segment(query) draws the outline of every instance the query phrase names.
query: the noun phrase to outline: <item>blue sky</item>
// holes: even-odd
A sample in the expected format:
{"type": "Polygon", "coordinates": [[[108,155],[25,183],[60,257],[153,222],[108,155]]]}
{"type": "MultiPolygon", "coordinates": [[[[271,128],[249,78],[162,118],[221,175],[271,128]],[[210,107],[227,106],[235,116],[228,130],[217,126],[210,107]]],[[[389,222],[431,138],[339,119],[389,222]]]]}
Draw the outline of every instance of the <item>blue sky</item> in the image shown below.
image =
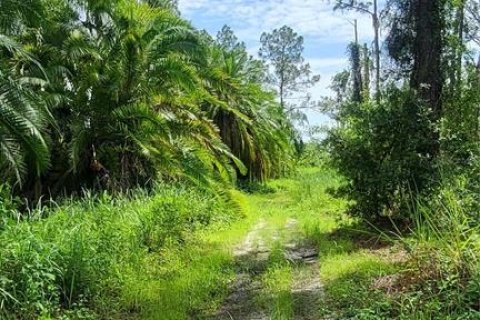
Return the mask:
{"type": "MultiPolygon", "coordinates": [[[[346,55],[346,47],[353,38],[353,27],[348,20],[358,19],[358,24],[360,40],[370,45],[373,37],[372,23],[369,16],[350,13],[333,12],[333,1],[323,0],[179,0],[179,8],[185,18],[191,21],[195,27],[206,30],[211,34],[215,36],[225,23],[232,28],[240,40],[245,42],[250,53],[256,56],[260,45],[259,40],[263,31],[269,31],[287,24],[305,38],[305,49],[304,56],[311,66],[313,71],[321,76],[320,82],[310,91],[314,99],[332,94],[328,88],[331,78],[335,73],[348,67],[348,59],[346,55]]],[[[314,112],[309,114],[310,124],[325,124],[327,118],[314,112]]]]}

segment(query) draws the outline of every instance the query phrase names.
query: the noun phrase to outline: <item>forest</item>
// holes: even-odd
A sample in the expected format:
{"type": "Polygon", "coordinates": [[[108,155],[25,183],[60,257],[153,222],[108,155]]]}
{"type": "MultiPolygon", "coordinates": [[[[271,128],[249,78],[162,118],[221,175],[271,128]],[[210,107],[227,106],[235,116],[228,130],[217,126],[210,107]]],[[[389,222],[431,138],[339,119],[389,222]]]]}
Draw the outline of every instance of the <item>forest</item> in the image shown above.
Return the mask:
{"type": "Polygon", "coordinates": [[[288,24],[262,32],[255,55],[227,23],[213,36],[184,18],[177,0],[0,0],[0,233],[0,320],[96,320],[266,319],[290,320],[351,319],[480,319],[480,0],[330,0],[332,13],[368,17],[373,42],[363,44],[355,21],[350,43],[345,44],[349,67],[333,75],[329,88],[334,94],[317,100],[310,95],[321,79],[305,57],[305,38],[288,24]],[[311,112],[329,116],[332,125],[309,125],[311,112]]]}

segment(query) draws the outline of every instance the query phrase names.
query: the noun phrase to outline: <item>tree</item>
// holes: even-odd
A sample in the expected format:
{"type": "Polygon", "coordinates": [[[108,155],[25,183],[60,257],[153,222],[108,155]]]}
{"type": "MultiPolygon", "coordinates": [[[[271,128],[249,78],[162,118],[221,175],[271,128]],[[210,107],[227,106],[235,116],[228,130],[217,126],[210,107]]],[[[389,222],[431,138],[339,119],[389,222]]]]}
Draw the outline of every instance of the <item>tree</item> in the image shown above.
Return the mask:
{"type": "Polygon", "coordinates": [[[433,177],[436,169],[432,164],[428,151],[431,144],[431,131],[429,114],[411,91],[391,87],[386,90],[379,104],[370,102],[354,103],[348,101],[342,105],[336,116],[339,125],[329,131],[326,142],[331,152],[330,165],[341,173],[345,179],[336,193],[351,200],[350,213],[385,228],[394,220],[397,227],[408,225],[411,220],[411,206],[415,204],[418,195],[424,195],[430,192],[434,181],[433,177]]]}
{"type": "MultiPolygon", "coordinates": [[[[208,182],[214,168],[216,176],[226,181],[233,180],[234,175],[231,164],[242,166],[231,153],[222,141],[212,123],[198,108],[199,97],[207,94],[203,87],[194,63],[205,59],[205,49],[201,46],[197,34],[188,23],[169,10],[155,8],[147,4],[138,4],[132,1],[120,8],[108,8],[99,21],[92,20],[90,27],[94,32],[83,30],[84,34],[79,34],[78,42],[85,41],[85,47],[90,47],[98,58],[78,63],[75,66],[71,96],[72,104],[71,132],[72,140],[69,147],[74,170],[85,182],[92,173],[92,163],[101,163],[109,172],[114,186],[119,189],[127,189],[135,185],[144,185],[159,175],[176,177],[181,176],[203,183],[208,182]],[[105,16],[110,19],[107,24],[105,16]]],[[[96,16],[98,12],[92,12],[92,16],[96,16]]]]}
{"type": "MultiPolygon", "coordinates": [[[[338,169],[346,179],[345,184],[339,189],[340,193],[355,201],[351,213],[381,224],[391,219],[408,225],[412,217],[408,216],[410,206],[416,203],[420,196],[432,195],[438,183],[438,168],[440,152],[440,120],[442,116],[442,92],[444,81],[444,73],[442,57],[446,49],[443,36],[445,32],[445,21],[444,0],[412,0],[410,1],[391,1],[389,7],[394,17],[387,40],[390,55],[400,66],[399,82],[391,83],[385,90],[385,94],[374,105],[368,102],[358,103],[358,86],[351,88],[355,91],[350,100],[343,104],[336,115],[340,126],[331,130],[327,140],[332,152],[332,166],[338,169]]],[[[352,71],[356,71],[359,62],[352,61],[352,71]]],[[[358,53],[351,56],[358,59],[358,53]]]]}
{"type": "Polygon", "coordinates": [[[82,189],[95,189],[127,190],[135,186],[148,187],[158,178],[183,179],[209,187],[220,183],[224,185],[235,181],[237,176],[260,180],[281,174],[290,162],[293,127],[276,100],[275,95],[264,87],[265,65],[247,54],[245,47],[227,26],[219,33],[218,41],[195,29],[178,14],[175,0],[51,0],[6,0],[0,3],[0,174],[10,180],[23,183],[13,191],[27,199],[40,199],[42,195],[79,194],[82,189]]]}
{"type": "Polygon", "coordinates": [[[217,45],[210,47],[210,60],[201,69],[201,77],[206,80],[207,90],[218,99],[204,102],[204,108],[219,129],[222,140],[232,152],[237,157],[245,164],[247,171],[238,173],[241,178],[262,181],[268,178],[277,176],[284,170],[290,156],[290,122],[286,119],[284,110],[275,102],[275,96],[263,89],[257,79],[264,73],[263,65],[248,55],[243,44],[239,42],[230,28],[224,27],[217,37],[217,45]]]}
{"type": "Polygon", "coordinates": [[[370,69],[371,63],[369,50],[367,44],[364,44],[362,52],[362,85],[363,85],[362,89],[362,93],[363,101],[368,101],[370,98],[370,69]]]}
{"type": "Polygon", "coordinates": [[[334,92],[335,96],[333,97],[323,97],[318,103],[318,109],[324,114],[337,121],[341,120],[338,116],[344,104],[348,101],[350,89],[349,83],[351,72],[347,70],[342,71],[337,73],[332,77],[330,86],[328,87],[334,92]]]}
{"type": "Polygon", "coordinates": [[[335,92],[336,96],[336,100],[338,104],[340,104],[344,102],[347,97],[348,81],[350,77],[350,72],[346,70],[344,70],[334,75],[331,82],[330,88],[335,92]]]}
{"type": "Polygon", "coordinates": [[[313,75],[309,64],[305,62],[303,55],[304,46],[303,45],[304,39],[288,26],[284,26],[279,29],[275,29],[270,33],[263,33],[261,37],[261,46],[259,55],[272,70],[272,72],[269,76],[269,82],[277,89],[280,100],[280,104],[289,114],[298,109],[298,106],[287,104],[286,100],[290,98],[295,94],[307,89],[315,83],[319,81],[319,75],[313,75]]]}
{"type": "Polygon", "coordinates": [[[375,94],[377,102],[379,101],[381,93],[380,78],[381,67],[380,58],[380,24],[378,4],[378,0],[373,0],[373,2],[366,2],[355,0],[335,0],[337,1],[334,9],[347,10],[353,10],[361,13],[365,13],[371,16],[374,33],[374,45],[375,67],[376,76],[375,79],[375,94]]]}
{"type": "MultiPolygon", "coordinates": [[[[29,173],[38,178],[46,170],[49,164],[49,149],[46,139],[46,126],[50,118],[49,113],[45,105],[41,100],[41,96],[35,93],[34,88],[40,83],[45,83],[45,80],[13,75],[5,64],[0,63],[0,171],[5,173],[4,178],[8,179],[13,177],[15,181],[22,184],[25,174],[29,173]]],[[[7,39],[0,35],[0,50],[2,45],[6,45],[7,39]]],[[[8,41],[10,47],[12,42],[8,41]]]]}
{"type": "Polygon", "coordinates": [[[418,91],[421,98],[428,103],[433,112],[439,117],[441,113],[441,96],[443,81],[441,66],[443,21],[442,19],[443,1],[439,0],[416,0],[411,8],[413,12],[415,38],[414,43],[414,53],[413,51],[414,62],[411,80],[411,86],[418,91]]]}
{"type": "Polygon", "coordinates": [[[466,1],[462,2],[464,11],[464,33],[466,40],[473,41],[476,45],[480,44],[480,2],[477,0],[466,1]]]}
{"type": "Polygon", "coordinates": [[[362,102],[363,99],[362,94],[362,87],[363,89],[362,78],[361,59],[360,46],[356,43],[351,43],[349,46],[350,56],[350,60],[352,67],[352,96],[351,100],[354,102],[362,102]]]}
{"type": "Polygon", "coordinates": [[[4,173],[3,177],[9,181],[14,181],[20,184],[24,183],[25,176],[29,174],[37,178],[47,169],[50,163],[49,147],[47,142],[46,133],[47,124],[52,120],[46,104],[41,100],[45,98],[36,89],[45,87],[47,83],[44,73],[38,61],[19,43],[14,39],[23,29],[31,27],[38,26],[37,17],[43,13],[43,8],[41,2],[37,0],[20,1],[16,0],[5,0],[0,3],[0,172],[4,173]],[[21,72],[21,68],[31,64],[37,71],[41,71],[38,76],[27,75],[21,72]]]}
{"type": "MultiPolygon", "coordinates": [[[[413,69],[410,82],[412,88],[416,90],[419,96],[428,106],[432,113],[432,119],[433,123],[437,124],[441,117],[442,113],[442,100],[441,100],[443,84],[442,57],[443,40],[442,36],[443,30],[443,0],[416,0],[412,6],[414,18],[414,29],[415,35],[413,56],[414,60],[413,69]]],[[[438,156],[440,149],[438,132],[433,132],[432,141],[431,153],[433,157],[438,156]]]]}
{"type": "Polygon", "coordinates": [[[237,51],[235,50],[241,51],[245,54],[247,54],[246,51],[246,47],[244,42],[240,42],[236,35],[235,35],[233,31],[228,25],[224,25],[220,31],[217,34],[216,43],[223,49],[229,51],[237,51]]]}
{"type": "MultiPolygon", "coordinates": [[[[392,23],[387,40],[390,56],[406,71],[401,75],[409,78],[410,88],[417,94],[419,99],[424,102],[424,107],[430,111],[432,124],[437,126],[442,116],[442,94],[444,83],[444,63],[442,59],[443,55],[446,50],[444,35],[446,29],[445,20],[445,1],[441,0],[428,1],[424,0],[412,0],[405,2],[399,1],[391,2],[391,10],[393,14],[392,23]]],[[[439,153],[440,136],[438,129],[432,129],[431,136],[431,145],[429,153],[434,159],[439,153]]]]}

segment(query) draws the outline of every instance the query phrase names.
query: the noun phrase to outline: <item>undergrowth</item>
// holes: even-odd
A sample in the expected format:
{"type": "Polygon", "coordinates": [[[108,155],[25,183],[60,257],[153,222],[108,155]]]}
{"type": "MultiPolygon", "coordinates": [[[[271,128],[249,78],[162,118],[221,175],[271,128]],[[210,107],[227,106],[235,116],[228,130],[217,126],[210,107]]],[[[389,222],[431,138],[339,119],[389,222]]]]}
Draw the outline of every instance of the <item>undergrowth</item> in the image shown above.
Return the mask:
{"type": "Polygon", "coordinates": [[[324,292],[321,300],[316,302],[320,313],[310,318],[357,319],[480,319],[480,293],[479,234],[476,211],[456,189],[445,187],[436,198],[416,205],[412,214],[416,219],[411,233],[406,235],[373,233],[360,224],[360,220],[346,216],[347,203],[330,195],[327,190],[341,184],[339,177],[328,169],[301,169],[297,177],[272,181],[266,185],[267,192],[244,193],[232,190],[221,195],[177,185],[160,185],[153,196],[139,192],[129,197],[88,196],[82,201],[67,201],[61,204],[42,207],[22,217],[15,212],[16,200],[3,201],[0,205],[1,221],[0,246],[0,319],[149,319],[153,320],[206,319],[217,311],[227,295],[237,271],[231,249],[242,240],[260,217],[269,223],[266,238],[273,238],[267,263],[256,277],[261,284],[257,305],[269,312],[272,319],[291,319],[298,308],[296,297],[291,291],[299,267],[284,258],[282,242],[293,236],[315,245],[319,254],[319,273],[324,292]],[[299,227],[293,234],[286,226],[292,219],[299,227]]]}
{"type": "Polygon", "coordinates": [[[3,222],[0,236],[0,319],[102,319],[138,317],[148,320],[150,313],[154,319],[185,319],[189,313],[215,307],[225,290],[231,257],[220,250],[214,250],[214,246],[220,244],[211,241],[205,236],[207,228],[218,228],[239,219],[242,215],[235,199],[241,196],[236,191],[223,196],[209,192],[182,186],[159,185],[154,196],[139,192],[131,197],[87,196],[83,201],[66,201],[60,205],[45,206],[30,213],[28,218],[15,219],[10,201],[2,204],[3,222]],[[162,310],[162,316],[154,318],[155,311],[162,310]]]}
{"type": "MultiPolygon", "coordinates": [[[[478,226],[478,207],[472,204],[472,195],[464,186],[446,184],[433,198],[420,200],[412,209],[411,215],[415,220],[409,232],[389,233],[365,227],[360,220],[346,217],[341,214],[345,207],[345,203],[329,200],[327,192],[319,192],[317,187],[312,194],[318,195],[304,203],[309,214],[302,215],[303,229],[306,236],[317,244],[319,251],[320,271],[325,290],[325,299],[323,305],[323,313],[327,318],[344,319],[480,319],[480,241],[480,230],[478,226]],[[321,207],[323,213],[312,214],[308,211],[309,207],[321,207]]],[[[305,191],[299,197],[305,197],[315,176],[310,174],[300,179],[305,191]]],[[[333,179],[328,185],[333,188],[338,181],[333,179]]],[[[314,185],[322,185],[318,180],[314,185]]]]}

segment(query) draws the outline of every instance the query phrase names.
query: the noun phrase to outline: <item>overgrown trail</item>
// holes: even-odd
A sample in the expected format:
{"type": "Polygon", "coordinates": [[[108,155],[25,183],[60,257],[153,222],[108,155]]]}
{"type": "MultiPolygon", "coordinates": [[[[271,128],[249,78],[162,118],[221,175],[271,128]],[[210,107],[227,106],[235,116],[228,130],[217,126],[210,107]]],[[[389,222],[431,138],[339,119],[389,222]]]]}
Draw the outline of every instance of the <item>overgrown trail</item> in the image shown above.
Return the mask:
{"type": "Polygon", "coordinates": [[[305,237],[297,218],[302,213],[295,210],[299,202],[292,199],[290,194],[267,193],[249,197],[251,208],[257,218],[252,227],[248,232],[243,241],[232,248],[235,262],[236,275],[229,287],[229,293],[216,314],[211,319],[219,320],[242,319],[260,320],[267,319],[278,319],[317,320],[322,318],[320,313],[321,301],[324,297],[323,287],[320,279],[318,250],[313,242],[305,237]]]}
{"type": "Polygon", "coordinates": [[[159,264],[152,270],[153,274],[147,281],[136,283],[129,292],[132,297],[128,312],[136,320],[315,320],[338,319],[372,319],[372,306],[386,296],[381,292],[393,292],[389,280],[398,270],[394,265],[387,248],[353,234],[350,228],[344,228],[345,224],[351,224],[351,220],[344,218],[345,202],[331,197],[326,189],[338,185],[337,177],[328,170],[312,169],[303,169],[296,178],[272,181],[266,188],[250,194],[232,191],[232,196],[242,209],[244,217],[227,223],[220,221],[190,234],[184,243],[165,248],[159,255],[159,264]],[[340,219],[344,221],[343,225],[338,224],[340,219]]]}
{"type": "Polygon", "coordinates": [[[296,178],[273,181],[270,185],[272,192],[254,193],[246,196],[246,210],[250,220],[250,227],[243,235],[243,240],[238,240],[229,247],[233,258],[234,274],[229,283],[224,298],[208,320],[315,320],[338,319],[376,319],[370,306],[375,306],[391,288],[376,285],[397,272],[396,264],[402,255],[393,255],[390,246],[378,244],[377,238],[353,231],[352,221],[344,216],[345,202],[331,197],[326,190],[338,183],[336,176],[328,171],[314,170],[304,170],[296,178]],[[339,220],[343,220],[344,224],[339,224],[339,220]]]}

